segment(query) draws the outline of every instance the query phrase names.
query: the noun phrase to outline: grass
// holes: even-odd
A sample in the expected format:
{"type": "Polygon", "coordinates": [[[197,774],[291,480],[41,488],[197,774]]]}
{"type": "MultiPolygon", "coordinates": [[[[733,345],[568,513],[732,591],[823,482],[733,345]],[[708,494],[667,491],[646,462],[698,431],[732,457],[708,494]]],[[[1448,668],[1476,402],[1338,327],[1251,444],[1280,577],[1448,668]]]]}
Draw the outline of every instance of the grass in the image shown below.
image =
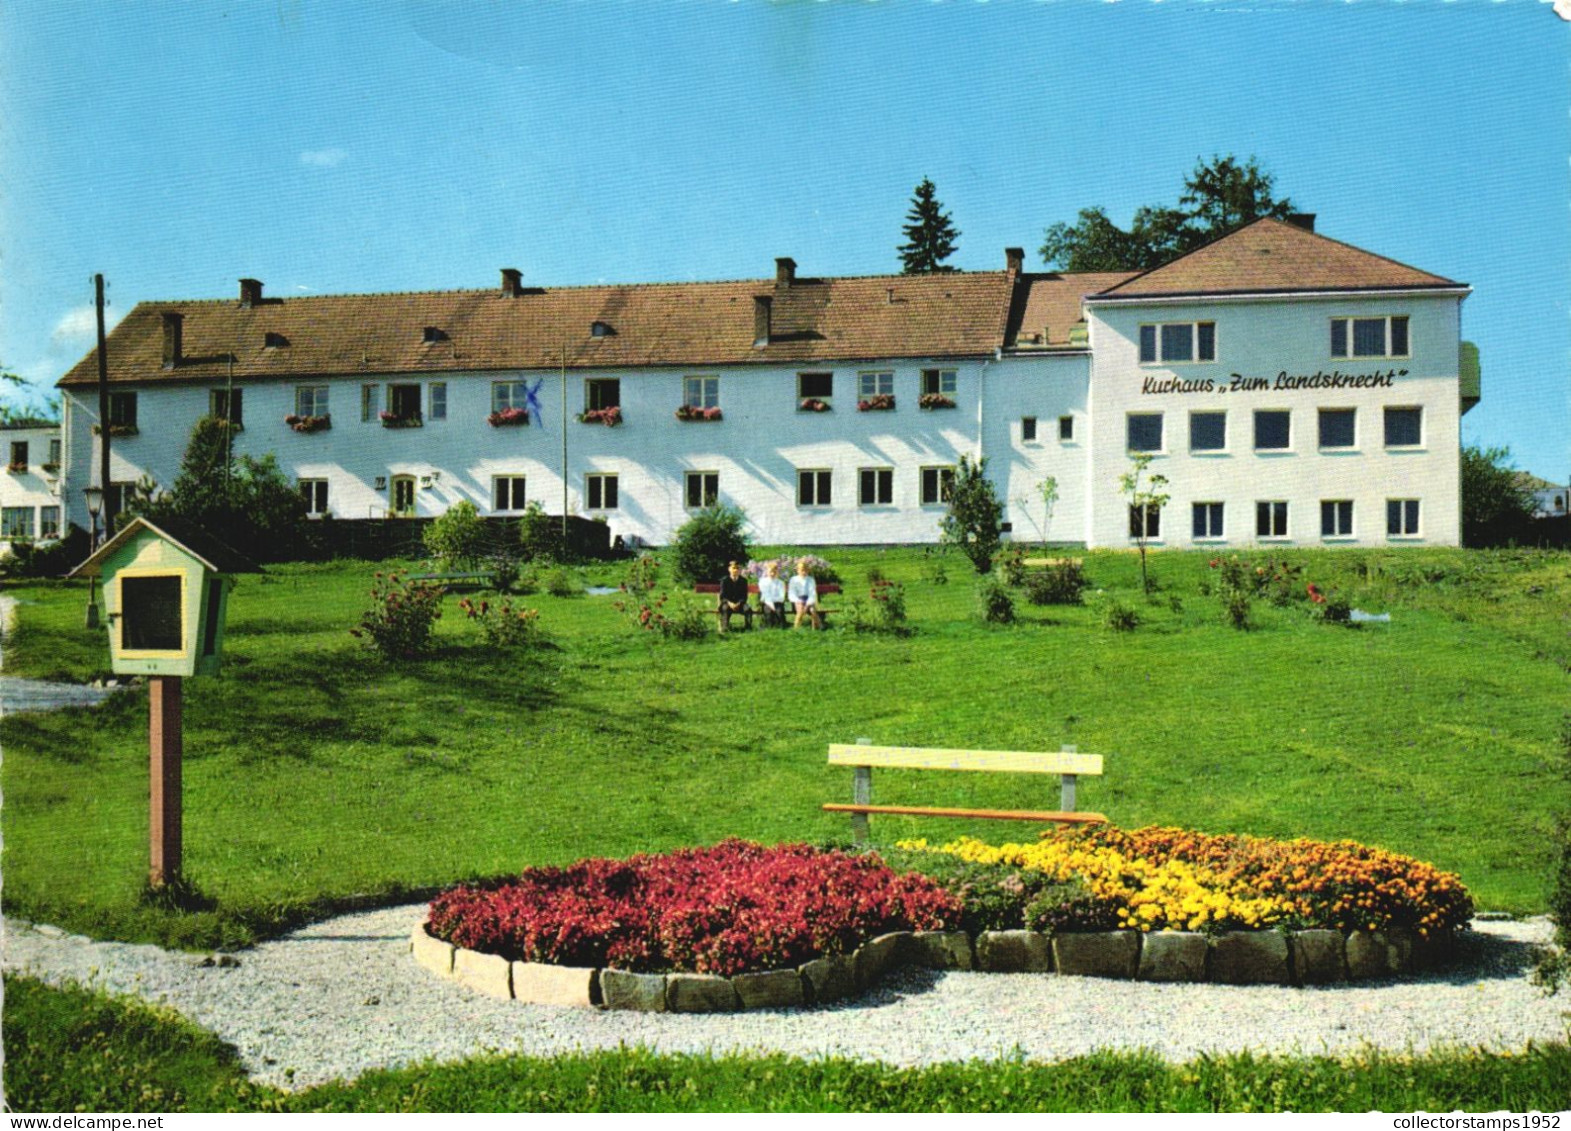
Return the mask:
{"type": "MultiPolygon", "coordinates": [[[[223,676],[188,681],[185,699],[185,872],[202,897],[195,910],[173,911],[141,900],[147,855],[146,696],[138,691],[98,708],[1,720],[5,912],[99,936],[196,947],[239,945],[348,905],[383,901],[521,867],[746,837],[767,841],[844,839],[848,823],[819,804],[849,798],[849,776],[825,765],[826,744],[866,736],[885,744],[1052,750],[1065,742],[1107,756],[1105,778],[1081,783],[1081,804],[1126,825],[1177,824],[1213,831],[1364,840],[1458,871],[1485,908],[1541,912],[1557,788],[1552,756],[1571,684],[1571,558],[1564,553],[1431,551],[1292,553],[1321,588],[1342,588],[1362,608],[1392,612],[1392,624],[1353,630],[1312,623],[1304,601],[1283,609],[1256,602],[1251,632],[1225,627],[1217,599],[1197,593],[1210,574],[1205,554],[1155,554],[1151,567],[1164,589],[1146,599],[1133,554],[1087,554],[1092,583],[1138,609],[1143,623],[1131,634],[1106,631],[1096,606],[1033,609],[1016,593],[1021,623],[1001,629],[976,621],[969,565],[952,557],[946,586],[924,581],[920,550],[829,550],[852,595],[873,565],[906,586],[912,635],[756,631],[683,644],[632,631],[605,597],[533,595],[549,644],[520,654],[488,651],[449,598],[432,659],[382,666],[347,634],[366,605],[371,564],[284,565],[242,582],[232,598],[223,676]]],[[[21,626],[5,652],[5,674],[86,679],[105,671],[103,637],[82,629],[83,587],[49,582],[16,587],[21,626]]],[[[876,800],[989,807],[1053,807],[1058,783],[1010,775],[879,774],[876,800]]],[[[1034,838],[1037,826],[875,817],[875,836],[1034,838]]],[[[620,566],[587,570],[588,583],[615,583],[620,566]]]]}
{"type": "Polygon", "coordinates": [[[905,1070],[838,1059],[810,1061],[781,1057],[662,1055],[636,1049],[541,1058],[489,1056],[457,1064],[369,1072],[360,1079],[289,1093],[248,1082],[231,1048],[167,1011],[77,988],[54,989],[27,978],[6,976],[3,1023],[7,1036],[7,1107],[14,1111],[364,1111],[618,1111],[897,1111],[901,1112],[1084,1111],[1159,1112],[1561,1110],[1571,1057],[1566,1043],[1535,1046],[1513,1056],[1458,1052],[1409,1057],[1375,1052],[1351,1058],[1291,1058],[1231,1054],[1172,1066],[1150,1053],[1104,1052],[1050,1065],[1008,1059],[905,1070]]]}

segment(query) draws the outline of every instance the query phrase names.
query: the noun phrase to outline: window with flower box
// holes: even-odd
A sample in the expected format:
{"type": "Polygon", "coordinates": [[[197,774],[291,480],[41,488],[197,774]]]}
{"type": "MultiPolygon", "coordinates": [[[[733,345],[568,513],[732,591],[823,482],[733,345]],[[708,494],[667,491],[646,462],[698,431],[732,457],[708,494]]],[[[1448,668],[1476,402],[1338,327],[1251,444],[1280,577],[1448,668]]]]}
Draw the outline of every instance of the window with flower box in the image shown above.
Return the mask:
{"type": "Polygon", "coordinates": [[[696,510],[713,506],[719,501],[718,481],[719,476],[717,471],[687,471],[684,475],[684,487],[685,505],[687,509],[696,510]]]}
{"type": "Polygon", "coordinates": [[[13,441],[10,445],[10,453],[8,470],[14,472],[26,472],[29,468],[29,458],[30,444],[25,441],[13,441]]]}
{"type": "Polygon", "coordinates": [[[858,374],[858,398],[864,400],[879,396],[894,396],[894,375],[892,371],[866,371],[858,374]]]}
{"type": "Polygon", "coordinates": [[[827,407],[832,403],[833,393],[833,372],[798,372],[797,377],[797,397],[799,404],[799,410],[812,411],[822,411],[816,407],[820,405],[827,407]]]}
{"type": "Polygon", "coordinates": [[[1285,500],[1257,501],[1257,538],[1284,538],[1288,536],[1288,504],[1285,500]]]}
{"type": "Polygon", "coordinates": [[[313,478],[303,478],[298,481],[299,492],[305,503],[308,516],[321,517],[328,512],[329,485],[327,479],[313,478]]]}
{"type": "Polygon", "coordinates": [[[381,415],[382,424],[389,427],[415,427],[423,424],[421,388],[419,384],[388,384],[387,389],[387,399],[388,407],[381,415]]]}
{"type": "Polygon", "coordinates": [[[61,507],[57,505],[39,507],[39,536],[41,540],[49,540],[58,539],[61,535],[61,507]]]}
{"type": "Polygon", "coordinates": [[[1361,318],[1338,317],[1330,321],[1330,353],[1333,358],[1395,358],[1409,356],[1409,320],[1407,316],[1382,316],[1361,318]]]}
{"type": "Polygon", "coordinates": [[[921,370],[920,377],[921,385],[920,390],[923,395],[955,396],[957,391],[957,369],[926,368],[921,370]]]}
{"type": "Polygon", "coordinates": [[[620,380],[615,378],[591,378],[585,380],[585,398],[586,412],[603,412],[610,409],[620,407],[620,380]]]}
{"type": "Polygon", "coordinates": [[[828,507],[832,505],[832,471],[825,469],[797,469],[797,505],[801,507],[828,507]]]}
{"type": "Polygon", "coordinates": [[[329,387],[325,385],[302,385],[295,388],[295,415],[299,417],[320,417],[329,415],[329,387]]]}
{"type": "Polygon", "coordinates": [[[587,509],[594,510],[618,510],[618,475],[610,473],[590,473],[585,476],[587,509]]]}
{"type": "Polygon", "coordinates": [[[893,484],[893,469],[886,467],[869,467],[859,469],[859,506],[892,506],[893,484]]]}
{"type": "Polygon", "coordinates": [[[1343,538],[1353,536],[1353,500],[1321,500],[1321,532],[1323,538],[1343,538]]]}
{"type": "Polygon", "coordinates": [[[501,475],[493,477],[493,510],[497,512],[520,512],[527,509],[526,476],[501,475]]]}
{"type": "Polygon", "coordinates": [[[955,468],[949,465],[920,468],[920,500],[922,505],[939,505],[948,503],[955,476],[955,468]]]}
{"type": "Polygon", "coordinates": [[[684,378],[683,393],[683,405],[689,408],[709,409],[719,407],[719,376],[688,376],[684,378]]]}

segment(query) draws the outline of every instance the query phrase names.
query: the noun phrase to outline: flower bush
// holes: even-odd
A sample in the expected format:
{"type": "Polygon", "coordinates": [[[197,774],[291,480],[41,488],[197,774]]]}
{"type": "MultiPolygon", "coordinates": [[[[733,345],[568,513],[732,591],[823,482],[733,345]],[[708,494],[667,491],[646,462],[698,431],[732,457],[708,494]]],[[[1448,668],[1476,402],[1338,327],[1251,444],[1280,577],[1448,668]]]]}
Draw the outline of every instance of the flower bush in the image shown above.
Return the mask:
{"type": "Polygon", "coordinates": [[[676,419],[680,421],[718,421],[724,418],[722,412],[718,406],[708,407],[701,407],[683,404],[676,409],[675,414],[676,419]]]}
{"type": "Polygon", "coordinates": [[[1151,827],[1128,831],[1104,825],[1090,830],[1059,833],[1034,844],[992,846],[967,837],[932,850],[925,841],[900,842],[902,850],[943,852],[973,863],[1039,871],[1055,882],[1080,881],[1116,926],[1146,931],[1166,928],[1199,931],[1282,926],[1361,930],[1407,928],[1426,936],[1462,929],[1473,914],[1472,900],[1458,878],[1415,859],[1353,842],[1284,841],[1239,835],[1213,835],[1183,829],[1151,827]]]}
{"type": "Polygon", "coordinates": [[[304,415],[290,414],[284,418],[284,422],[294,431],[298,433],[308,434],[331,429],[331,414],[313,415],[304,415]]]}
{"type": "Polygon", "coordinates": [[[383,427],[388,428],[410,428],[423,426],[423,418],[419,412],[401,414],[386,410],[379,412],[379,418],[383,427]]]}
{"type": "Polygon", "coordinates": [[[799,404],[799,411],[818,412],[827,412],[832,409],[829,403],[818,398],[809,397],[802,400],[799,404]]]}
{"type": "Polygon", "coordinates": [[[893,394],[875,394],[864,399],[858,400],[857,411],[861,412],[876,411],[893,411],[896,407],[896,402],[893,394]]]}
{"type": "Polygon", "coordinates": [[[579,414],[576,419],[583,423],[595,423],[602,424],[608,427],[615,427],[623,424],[623,417],[619,406],[612,406],[602,409],[591,409],[579,414]]]}
{"type": "Polygon", "coordinates": [[[441,617],[441,601],[445,588],[412,582],[396,570],[385,575],[379,571],[374,574],[370,594],[374,607],[363,614],[360,627],[348,630],[387,660],[413,658],[428,649],[435,621],[441,617]]]}
{"type": "Polygon", "coordinates": [[[500,648],[520,647],[534,642],[538,637],[538,610],[522,607],[515,608],[510,600],[504,599],[497,605],[484,598],[476,602],[467,597],[459,601],[459,607],[468,619],[478,624],[482,638],[489,647],[500,648]]]}
{"type": "Polygon", "coordinates": [[[956,403],[952,397],[939,393],[927,393],[919,395],[918,402],[919,408],[928,410],[937,409],[952,409],[956,407],[956,403]]]}
{"type": "Polygon", "coordinates": [[[960,900],[920,874],[898,874],[878,858],[791,844],[769,847],[733,839],[711,847],[637,856],[625,861],[589,859],[566,868],[536,867],[499,886],[463,886],[442,894],[431,904],[430,932],[456,945],[517,960],[651,972],[682,971],[726,976],[793,966],[824,955],[846,954],[876,935],[896,930],[941,929],[959,921],[960,900]]]}
{"type": "Polygon", "coordinates": [[[770,559],[749,560],[741,571],[753,584],[764,575],[767,566],[772,560],[777,567],[782,580],[788,580],[796,571],[797,563],[803,560],[807,561],[809,574],[819,583],[837,583],[842,579],[830,562],[816,555],[788,555],[770,559]]]}
{"type": "Polygon", "coordinates": [[[515,427],[528,426],[530,422],[529,410],[524,407],[510,407],[489,414],[486,420],[491,427],[515,427]]]}

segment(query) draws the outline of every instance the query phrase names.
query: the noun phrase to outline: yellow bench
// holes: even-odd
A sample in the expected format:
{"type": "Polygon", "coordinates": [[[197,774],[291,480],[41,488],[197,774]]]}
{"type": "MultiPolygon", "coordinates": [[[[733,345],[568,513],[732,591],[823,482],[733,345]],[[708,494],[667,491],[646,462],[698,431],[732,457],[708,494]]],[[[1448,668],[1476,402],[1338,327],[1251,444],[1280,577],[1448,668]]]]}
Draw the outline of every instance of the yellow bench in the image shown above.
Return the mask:
{"type": "Polygon", "coordinates": [[[876,813],[946,817],[1055,822],[1061,824],[1105,823],[1108,819],[1100,813],[1075,811],[1078,777],[1102,775],[1102,755],[1080,754],[1075,746],[1065,746],[1058,753],[877,746],[863,741],[856,744],[831,744],[828,748],[828,764],[853,767],[853,803],[829,803],[822,806],[825,811],[851,813],[853,840],[864,843],[868,838],[868,816],[876,813]],[[1052,811],[927,807],[872,804],[872,769],[883,768],[1059,774],[1060,780],[1060,810],[1052,811]]]}

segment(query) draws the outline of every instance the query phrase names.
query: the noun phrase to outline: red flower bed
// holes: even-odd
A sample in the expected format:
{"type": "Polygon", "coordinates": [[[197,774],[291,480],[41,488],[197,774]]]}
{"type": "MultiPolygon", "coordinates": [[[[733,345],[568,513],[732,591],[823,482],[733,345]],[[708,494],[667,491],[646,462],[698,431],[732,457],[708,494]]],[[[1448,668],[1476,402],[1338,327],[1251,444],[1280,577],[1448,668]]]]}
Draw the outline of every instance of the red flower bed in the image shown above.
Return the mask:
{"type": "Polygon", "coordinates": [[[519,960],[653,972],[675,970],[726,976],[794,966],[824,955],[848,953],[863,941],[894,930],[940,929],[959,920],[960,901],[928,878],[915,874],[899,875],[877,858],[820,850],[801,844],[770,847],[729,839],[716,846],[615,861],[591,858],[566,868],[533,868],[501,886],[459,887],[443,894],[431,903],[430,932],[458,946],[519,960]]]}

